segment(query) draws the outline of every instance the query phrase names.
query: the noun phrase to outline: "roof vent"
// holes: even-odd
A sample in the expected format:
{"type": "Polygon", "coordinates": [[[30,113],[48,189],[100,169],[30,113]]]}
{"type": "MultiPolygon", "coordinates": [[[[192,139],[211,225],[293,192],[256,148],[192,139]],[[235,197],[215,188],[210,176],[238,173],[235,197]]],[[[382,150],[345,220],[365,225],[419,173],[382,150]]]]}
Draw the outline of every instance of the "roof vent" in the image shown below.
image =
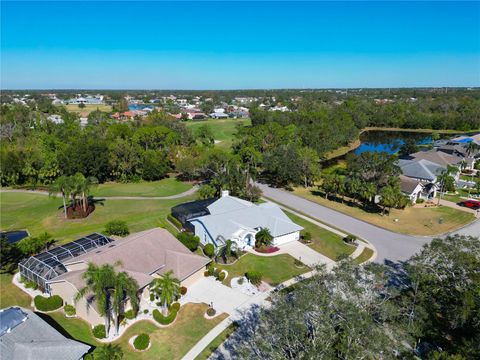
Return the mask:
{"type": "Polygon", "coordinates": [[[221,195],[221,197],[224,197],[229,196],[229,190],[222,190],[221,195]]]}

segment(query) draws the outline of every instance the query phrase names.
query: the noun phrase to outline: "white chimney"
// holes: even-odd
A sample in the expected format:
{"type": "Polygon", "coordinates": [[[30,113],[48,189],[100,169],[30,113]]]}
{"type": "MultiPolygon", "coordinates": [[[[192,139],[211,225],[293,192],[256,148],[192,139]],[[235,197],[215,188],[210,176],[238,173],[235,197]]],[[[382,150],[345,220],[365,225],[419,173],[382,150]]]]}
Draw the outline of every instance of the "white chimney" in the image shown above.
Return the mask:
{"type": "Polygon", "coordinates": [[[221,193],[221,197],[224,197],[229,196],[229,190],[222,190],[221,193]]]}

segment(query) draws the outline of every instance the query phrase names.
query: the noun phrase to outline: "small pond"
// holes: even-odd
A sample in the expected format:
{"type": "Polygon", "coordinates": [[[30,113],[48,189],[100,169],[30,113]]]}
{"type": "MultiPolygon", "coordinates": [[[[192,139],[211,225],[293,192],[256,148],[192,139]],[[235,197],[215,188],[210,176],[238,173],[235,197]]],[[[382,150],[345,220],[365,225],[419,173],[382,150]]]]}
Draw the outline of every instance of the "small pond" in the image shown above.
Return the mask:
{"type": "Polygon", "coordinates": [[[426,145],[434,143],[433,142],[431,133],[421,133],[397,131],[365,131],[360,136],[361,145],[353,151],[357,155],[367,151],[374,152],[386,152],[393,154],[397,152],[407,139],[414,139],[417,145],[426,145]]]}
{"type": "Polygon", "coordinates": [[[29,236],[28,232],[25,230],[20,230],[16,231],[10,231],[2,232],[1,235],[6,237],[9,244],[13,244],[29,236]]]}

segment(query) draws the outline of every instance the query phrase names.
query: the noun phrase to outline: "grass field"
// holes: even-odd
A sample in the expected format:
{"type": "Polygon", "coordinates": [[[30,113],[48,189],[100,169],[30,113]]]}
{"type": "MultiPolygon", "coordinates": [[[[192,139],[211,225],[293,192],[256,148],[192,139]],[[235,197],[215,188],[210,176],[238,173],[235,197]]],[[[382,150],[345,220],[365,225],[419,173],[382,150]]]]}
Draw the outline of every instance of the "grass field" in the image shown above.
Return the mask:
{"type": "Polygon", "coordinates": [[[361,254],[352,261],[356,264],[361,264],[366,261],[370,259],[373,255],[373,250],[369,248],[365,247],[361,254]]]}
{"type": "Polygon", "coordinates": [[[67,104],[69,105],[65,105],[66,109],[70,112],[77,113],[85,113],[89,114],[89,113],[98,109],[99,110],[103,112],[111,112],[113,108],[109,105],[85,105],[85,107],[81,108],[77,105],[73,104],[67,104]]]}
{"type": "Polygon", "coordinates": [[[238,327],[237,323],[232,323],[213,340],[212,340],[206,348],[194,359],[197,360],[208,360],[209,358],[218,347],[227,339],[233,334],[238,327]]]}
{"type": "Polygon", "coordinates": [[[311,270],[309,267],[305,266],[302,269],[295,266],[293,257],[287,254],[283,254],[267,257],[254,255],[249,253],[243,256],[232,265],[218,265],[219,268],[224,269],[228,272],[228,277],[225,281],[225,284],[229,285],[232,278],[244,275],[247,271],[259,271],[263,276],[263,280],[269,284],[275,286],[287,280],[311,270]]]}
{"type": "Polygon", "coordinates": [[[61,208],[62,200],[58,198],[51,198],[44,195],[19,193],[0,193],[0,228],[4,230],[27,229],[33,237],[45,231],[49,232],[57,240],[64,241],[73,240],[83,235],[87,235],[93,232],[103,232],[106,223],[111,220],[118,219],[126,221],[131,233],[159,226],[164,226],[173,233],[177,232],[165,219],[172,206],[194,199],[194,195],[171,200],[106,200],[101,204],[96,204],[96,210],[87,219],[71,220],[65,220],[61,208]]]}
{"type": "Polygon", "coordinates": [[[420,208],[408,207],[404,210],[400,210],[392,209],[390,216],[382,216],[378,213],[369,213],[358,207],[348,205],[326,199],[310,189],[300,188],[294,190],[295,194],[338,211],[383,228],[396,232],[417,235],[437,235],[452,231],[473,221],[476,218],[470,213],[444,206],[425,208],[420,208]]]}
{"type": "Polygon", "coordinates": [[[209,119],[207,120],[189,121],[184,124],[191,129],[193,133],[202,125],[206,125],[210,126],[213,132],[215,140],[220,142],[217,142],[217,146],[224,148],[229,148],[232,144],[236,130],[237,125],[247,126],[251,124],[250,119],[209,119]]]}
{"type": "Polygon", "coordinates": [[[316,251],[328,257],[333,260],[337,260],[338,257],[342,255],[349,255],[353,253],[355,249],[355,247],[345,244],[341,236],[331,232],[297,216],[287,211],[284,211],[290,219],[305,229],[304,231],[310,232],[312,236],[312,242],[309,246],[316,251]]]}
{"type": "MultiPolygon", "coordinates": [[[[226,314],[222,314],[210,320],[205,319],[203,316],[208,306],[204,304],[186,304],[180,309],[176,321],[170,326],[166,328],[159,328],[153,323],[146,320],[138,322],[131,326],[120,339],[114,342],[120,345],[124,353],[123,360],[136,359],[146,360],[163,359],[181,359],[198,341],[227,316],[226,314]],[[131,337],[141,333],[145,333],[149,334],[152,344],[149,350],[142,352],[136,351],[127,343],[131,337]]],[[[93,336],[89,324],[79,319],[66,319],[61,311],[46,315],[42,315],[50,324],[65,331],[74,339],[95,346],[102,346],[93,336]]]]}
{"type": "Polygon", "coordinates": [[[192,185],[180,181],[173,177],[169,177],[158,181],[147,182],[143,181],[136,183],[106,183],[98,185],[97,187],[93,189],[93,195],[98,197],[125,196],[161,197],[174,195],[182,193],[190,189],[192,185]]]}
{"type": "Polygon", "coordinates": [[[22,291],[16,286],[12,284],[12,274],[2,273],[0,276],[0,308],[10,307],[15,305],[20,306],[27,308],[30,308],[32,298],[22,291]]]}

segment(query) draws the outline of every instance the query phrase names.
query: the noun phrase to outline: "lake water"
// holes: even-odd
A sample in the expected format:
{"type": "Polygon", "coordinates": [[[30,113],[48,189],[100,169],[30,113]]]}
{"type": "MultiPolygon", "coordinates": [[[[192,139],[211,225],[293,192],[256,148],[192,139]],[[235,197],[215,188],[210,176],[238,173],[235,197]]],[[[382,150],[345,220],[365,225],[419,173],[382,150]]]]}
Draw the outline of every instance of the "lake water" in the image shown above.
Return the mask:
{"type": "Polygon", "coordinates": [[[417,145],[433,144],[432,135],[429,133],[420,133],[397,131],[365,131],[360,136],[361,145],[353,151],[357,155],[367,151],[374,152],[386,152],[392,154],[396,153],[405,142],[408,139],[414,139],[417,145]]]}

